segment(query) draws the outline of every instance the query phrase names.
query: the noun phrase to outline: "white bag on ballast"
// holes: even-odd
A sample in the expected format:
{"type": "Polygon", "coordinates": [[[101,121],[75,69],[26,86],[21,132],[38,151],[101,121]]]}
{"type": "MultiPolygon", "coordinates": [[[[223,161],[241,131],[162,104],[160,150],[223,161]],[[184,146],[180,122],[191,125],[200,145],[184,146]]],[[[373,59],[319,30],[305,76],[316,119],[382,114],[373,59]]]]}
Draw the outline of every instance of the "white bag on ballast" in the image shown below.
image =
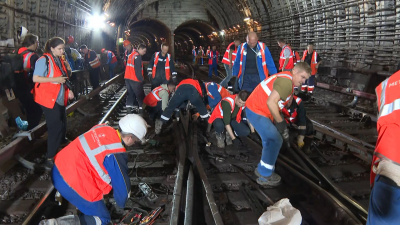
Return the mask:
{"type": "Polygon", "coordinates": [[[302,221],[302,217],[300,211],[292,206],[288,198],[284,198],[277,202],[273,205],[268,207],[266,212],[264,212],[258,220],[259,224],[260,225],[300,225],[302,221]]]}

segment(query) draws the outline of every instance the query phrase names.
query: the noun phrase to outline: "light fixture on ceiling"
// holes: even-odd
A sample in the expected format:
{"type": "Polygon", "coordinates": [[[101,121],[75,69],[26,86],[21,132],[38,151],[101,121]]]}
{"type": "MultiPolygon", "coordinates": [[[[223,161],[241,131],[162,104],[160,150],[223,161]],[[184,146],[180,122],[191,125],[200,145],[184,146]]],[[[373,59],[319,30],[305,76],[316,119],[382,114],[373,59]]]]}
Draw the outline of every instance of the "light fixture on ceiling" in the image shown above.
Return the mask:
{"type": "Polygon", "coordinates": [[[246,17],[245,19],[244,17],[244,21],[249,21],[250,19],[250,17],[246,17]]]}

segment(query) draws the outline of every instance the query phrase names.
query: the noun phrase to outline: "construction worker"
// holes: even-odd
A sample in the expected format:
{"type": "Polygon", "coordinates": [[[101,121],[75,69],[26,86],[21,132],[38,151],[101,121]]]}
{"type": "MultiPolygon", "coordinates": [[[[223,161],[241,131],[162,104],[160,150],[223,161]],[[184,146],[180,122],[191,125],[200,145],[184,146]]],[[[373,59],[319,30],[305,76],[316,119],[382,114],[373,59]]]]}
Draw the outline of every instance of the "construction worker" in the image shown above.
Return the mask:
{"type": "Polygon", "coordinates": [[[309,43],[306,50],[303,53],[302,62],[305,62],[311,66],[312,72],[310,78],[302,85],[301,89],[303,92],[307,92],[311,94],[313,93],[315,80],[315,75],[317,74],[318,68],[322,61],[319,55],[313,48],[313,44],[309,43]]]}
{"type": "Polygon", "coordinates": [[[102,197],[113,191],[113,195],[116,203],[120,208],[124,208],[126,202],[129,197],[131,189],[128,166],[128,156],[125,147],[131,146],[145,137],[147,130],[147,125],[144,119],[138,115],[134,114],[128,114],[119,121],[119,127],[117,130],[105,124],[95,126],[85,133],[81,135],[60,151],[55,158],[55,163],[51,173],[52,181],[54,186],[61,195],[65,199],[72,204],[81,212],[76,216],[68,216],[46,221],[52,224],[107,224],[111,221],[111,217],[102,197]]]}
{"type": "Polygon", "coordinates": [[[129,40],[124,40],[123,42],[123,46],[125,50],[124,55],[124,63],[125,67],[128,59],[128,56],[132,53],[134,49],[133,46],[129,40]]]}
{"type": "Polygon", "coordinates": [[[278,44],[282,49],[281,54],[280,52],[279,67],[279,71],[290,71],[293,69],[294,65],[294,59],[293,61],[294,55],[291,49],[287,44],[286,46],[286,41],[283,39],[278,39],[278,44]]]}
{"type": "Polygon", "coordinates": [[[126,68],[124,77],[128,93],[126,102],[126,106],[128,113],[132,113],[136,105],[138,105],[139,109],[139,113],[142,114],[142,108],[143,100],[145,96],[143,86],[144,79],[143,74],[143,68],[142,57],[146,52],[146,46],[143,44],[139,44],[137,51],[134,51],[129,55],[126,68]]]}
{"type": "Polygon", "coordinates": [[[208,56],[210,51],[211,51],[211,47],[209,45],[206,52],[207,57],[208,56]]]}
{"type": "Polygon", "coordinates": [[[203,50],[202,46],[200,46],[198,52],[199,57],[201,57],[201,65],[205,64],[204,63],[203,58],[204,54],[204,50],[203,50]]]}
{"type": "Polygon", "coordinates": [[[216,77],[217,75],[218,77],[218,61],[219,53],[220,52],[216,51],[216,46],[213,46],[212,49],[213,50],[209,52],[208,57],[209,71],[208,75],[210,79],[212,77],[213,69],[216,77]]]}
{"type": "Polygon", "coordinates": [[[224,148],[225,146],[224,139],[227,145],[231,145],[240,146],[242,142],[235,136],[241,137],[245,137],[250,134],[250,130],[248,126],[243,121],[242,117],[242,113],[246,101],[250,94],[246,91],[241,91],[235,95],[231,95],[222,99],[218,104],[216,108],[212,113],[208,121],[209,124],[213,124],[216,133],[217,143],[218,148],[224,148]],[[223,134],[226,129],[225,136],[223,134]]]}
{"type": "Polygon", "coordinates": [[[276,160],[283,142],[283,138],[287,143],[289,139],[289,133],[286,122],[281,116],[279,109],[287,104],[294,90],[294,86],[300,87],[302,83],[310,76],[311,69],[307,63],[298,63],[291,72],[282,72],[269,77],[262,81],[254,90],[247,100],[245,109],[248,122],[252,125],[261,137],[263,148],[260,162],[255,170],[255,174],[258,176],[257,183],[261,185],[274,186],[279,185],[281,179],[280,176],[273,172],[276,160]],[[275,120],[275,125],[273,124],[275,120]]]}
{"type": "Polygon", "coordinates": [[[287,44],[292,51],[293,53],[293,62],[295,66],[298,62],[301,62],[301,59],[299,55],[298,51],[293,50],[292,45],[289,43],[287,44]]]}
{"type": "Polygon", "coordinates": [[[263,43],[258,41],[258,35],[254,32],[250,32],[247,37],[247,42],[242,44],[238,47],[237,56],[234,63],[233,68],[233,76],[236,76],[238,78],[235,85],[235,89],[245,90],[251,93],[257,85],[271,74],[271,75],[277,73],[276,67],[269,50],[267,46],[263,43]]]}
{"type": "Polygon", "coordinates": [[[208,102],[209,103],[207,106],[208,109],[214,109],[217,104],[224,98],[231,95],[229,91],[220,85],[216,83],[212,82],[205,82],[206,92],[207,90],[208,102]]]}
{"type": "Polygon", "coordinates": [[[114,71],[115,67],[117,64],[117,59],[115,55],[112,51],[106,50],[104,47],[101,51],[102,53],[107,55],[107,60],[106,64],[109,65],[109,71],[110,79],[114,77],[115,75],[114,71]]]}
{"type": "Polygon", "coordinates": [[[99,83],[100,65],[100,61],[95,51],[88,49],[89,48],[85,45],[81,45],[83,46],[80,46],[80,52],[84,54],[84,58],[85,68],[87,68],[89,70],[89,74],[90,82],[94,91],[98,86],[99,88],[99,83]]]}
{"type": "Polygon", "coordinates": [[[161,46],[161,51],[153,54],[149,62],[147,69],[148,74],[151,78],[151,88],[152,90],[157,87],[158,87],[162,84],[167,84],[171,79],[176,80],[177,73],[174,66],[174,63],[173,58],[171,61],[171,56],[168,52],[169,46],[165,43],[164,42],[161,46]]]}
{"type": "Polygon", "coordinates": [[[298,131],[297,142],[298,147],[307,153],[310,153],[310,148],[313,137],[314,130],[313,129],[313,125],[310,119],[306,116],[306,112],[302,98],[292,95],[288,102],[287,106],[282,108],[282,113],[287,123],[291,125],[296,125],[298,131]]]}
{"type": "Polygon", "coordinates": [[[21,103],[25,111],[28,124],[27,130],[31,130],[38,125],[42,117],[43,112],[39,104],[35,102],[31,91],[34,87],[33,79],[33,73],[35,69],[35,64],[39,57],[35,52],[39,45],[38,36],[31,34],[27,34],[24,39],[22,43],[22,47],[18,49],[18,54],[22,55],[23,59],[23,63],[24,73],[15,73],[14,77],[15,83],[15,94],[21,103]]]}
{"type": "Polygon", "coordinates": [[[370,179],[372,190],[370,195],[370,199],[368,213],[367,225],[373,225],[377,224],[382,225],[397,224],[400,219],[400,206],[398,201],[400,193],[400,157],[398,149],[398,142],[399,136],[398,134],[400,122],[400,93],[399,89],[400,71],[398,71],[378,85],[375,90],[376,92],[378,113],[377,128],[378,136],[376,145],[372,160],[371,173],[370,179]]]}
{"type": "Polygon", "coordinates": [[[196,60],[197,52],[196,53],[196,48],[194,45],[192,51],[193,60],[193,64],[195,64],[196,60]]]}
{"type": "Polygon", "coordinates": [[[226,72],[226,76],[224,80],[219,84],[226,88],[227,88],[228,84],[232,77],[232,70],[234,62],[236,58],[237,48],[241,43],[239,39],[235,39],[234,42],[230,43],[227,48],[223,58],[222,62],[224,65],[226,72]]]}

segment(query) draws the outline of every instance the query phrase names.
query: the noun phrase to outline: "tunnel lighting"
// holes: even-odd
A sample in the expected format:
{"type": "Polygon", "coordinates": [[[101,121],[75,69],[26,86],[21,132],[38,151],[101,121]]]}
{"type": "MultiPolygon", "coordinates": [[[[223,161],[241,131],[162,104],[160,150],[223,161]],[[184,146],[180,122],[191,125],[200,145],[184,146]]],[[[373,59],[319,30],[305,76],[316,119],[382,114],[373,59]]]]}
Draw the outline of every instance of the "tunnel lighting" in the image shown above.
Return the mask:
{"type": "Polygon", "coordinates": [[[256,24],[258,24],[258,22],[256,21],[253,22],[256,24]]]}
{"type": "Polygon", "coordinates": [[[243,20],[245,21],[249,21],[250,19],[251,18],[247,17],[243,20]]]}
{"type": "Polygon", "coordinates": [[[224,35],[226,33],[222,30],[220,33],[220,35],[224,35]]]}
{"type": "Polygon", "coordinates": [[[124,39],[122,38],[117,39],[119,40],[119,43],[123,43],[124,39]]]}
{"type": "Polygon", "coordinates": [[[88,23],[88,27],[92,29],[100,29],[104,28],[105,24],[105,17],[100,15],[92,15],[87,18],[88,23]]]}
{"type": "Polygon", "coordinates": [[[239,27],[241,26],[237,25],[238,28],[241,28],[239,27]]]}
{"type": "Polygon", "coordinates": [[[103,14],[107,17],[108,17],[110,16],[106,13],[103,14]]]}

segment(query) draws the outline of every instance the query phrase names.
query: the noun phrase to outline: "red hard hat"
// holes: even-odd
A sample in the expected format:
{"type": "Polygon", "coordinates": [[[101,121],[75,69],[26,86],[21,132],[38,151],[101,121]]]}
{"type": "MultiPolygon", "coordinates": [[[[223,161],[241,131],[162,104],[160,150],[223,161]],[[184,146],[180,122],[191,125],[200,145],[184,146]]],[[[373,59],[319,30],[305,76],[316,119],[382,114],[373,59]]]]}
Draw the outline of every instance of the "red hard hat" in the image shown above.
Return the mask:
{"type": "Polygon", "coordinates": [[[106,49],[104,48],[102,48],[101,50],[102,54],[106,49]]]}
{"type": "Polygon", "coordinates": [[[68,35],[68,44],[70,44],[74,43],[74,38],[71,34],[69,37],[68,35]]]}
{"type": "Polygon", "coordinates": [[[129,40],[124,40],[123,43],[124,48],[125,47],[132,44],[131,43],[129,40]]]}

